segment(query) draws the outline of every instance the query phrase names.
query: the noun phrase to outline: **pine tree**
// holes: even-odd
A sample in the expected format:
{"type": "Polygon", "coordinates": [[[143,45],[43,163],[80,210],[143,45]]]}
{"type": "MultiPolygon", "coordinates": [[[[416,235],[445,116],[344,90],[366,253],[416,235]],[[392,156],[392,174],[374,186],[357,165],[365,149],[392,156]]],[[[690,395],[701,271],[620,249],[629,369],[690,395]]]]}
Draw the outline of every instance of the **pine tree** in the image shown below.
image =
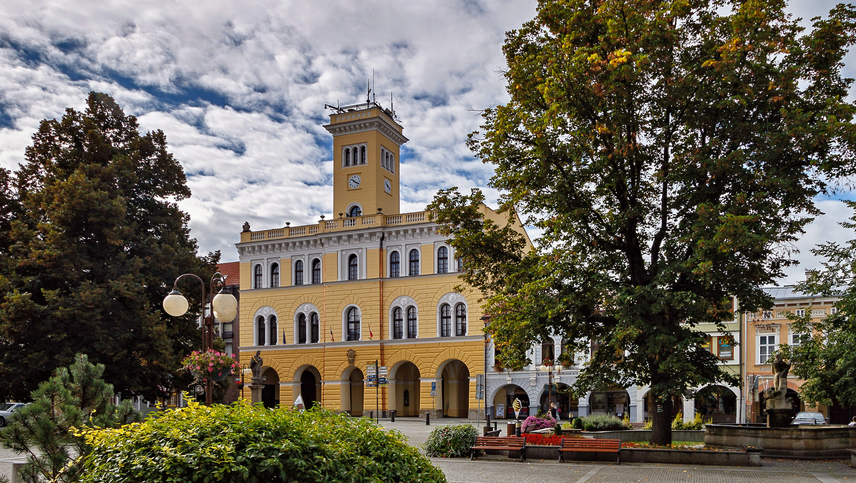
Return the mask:
{"type": "Polygon", "coordinates": [[[90,451],[83,437],[75,433],[76,429],[87,427],[115,427],[142,420],[141,414],[133,409],[129,400],[125,400],[119,407],[109,403],[114,394],[113,388],[102,379],[105,368],[102,364],[94,365],[89,362],[87,355],[77,354],[72,365],[67,368],[59,368],[54,376],[42,383],[31,395],[33,402],[13,414],[8,426],[0,431],[0,444],[26,456],[27,461],[22,471],[22,481],[35,483],[41,481],[76,482],[80,471],[79,461],[90,451]]]}
{"type": "Polygon", "coordinates": [[[61,120],[43,120],[25,155],[26,161],[15,174],[9,210],[8,266],[3,269],[0,305],[0,398],[24,399],[40,380],[46,380],[55,369],[72,363],[75,353],[84,352],[94,361],[105,365],[104,377],[124,396],[141,395],[153,401],[184,375],[179,370],[179,360],[202,342],[192,313],[182,319],[165,317],[160,311],[160,303],[175,278],[186,271],[210,276],[219,253],[198,259],[196,241],[189,237],[188,218],[175,203],[190,195],[181,166],[167,150],[166,136],[160,130],[141,134],[134,116],[126,116],[113,99],[104,94],[90,93],[85,112],[68,109],[61,120]]]}

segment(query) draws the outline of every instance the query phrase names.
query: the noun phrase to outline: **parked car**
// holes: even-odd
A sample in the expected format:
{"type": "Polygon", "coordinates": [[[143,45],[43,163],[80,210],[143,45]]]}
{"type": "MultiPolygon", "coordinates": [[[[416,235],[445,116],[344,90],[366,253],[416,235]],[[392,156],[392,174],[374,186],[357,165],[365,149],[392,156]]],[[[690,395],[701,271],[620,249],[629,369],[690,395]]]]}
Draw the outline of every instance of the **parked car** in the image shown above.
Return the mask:
{"type": "Polygon", "coordinates": [[[24,403],[5,403],[0,406],[0,428],[6,425],[8,419],[11,417],[12,413],[28,405],[24,403]]]}
{"type": "Polygon", "coordinates": [[[827,420],[824,417],[822,413],[812,412],[799,412],[793,420],[792,419],[791,425],[823,425],[827,424],[827,420]]]}

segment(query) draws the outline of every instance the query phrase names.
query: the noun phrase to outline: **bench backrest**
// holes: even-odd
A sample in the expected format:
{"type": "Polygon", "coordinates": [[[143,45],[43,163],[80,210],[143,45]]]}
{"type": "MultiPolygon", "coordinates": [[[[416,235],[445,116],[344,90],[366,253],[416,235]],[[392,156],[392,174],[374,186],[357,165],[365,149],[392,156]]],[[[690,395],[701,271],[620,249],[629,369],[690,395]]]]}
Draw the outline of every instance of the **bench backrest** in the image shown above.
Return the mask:
{"type": "Polygon", "coordinates": [[[513,436],[507,437],[476,436],[476,446],[511,446],[515,447],[519,446],[522,447],[525,443],[525,438],[513,436]]]}
{"type": "Polygon", "coordinates": [[[614,449],[620,449],[621,445],[621,440],[617,439],[592,439],[570,438],[562,438],[561,444],[563,448],[591,448],[614,449]]]}

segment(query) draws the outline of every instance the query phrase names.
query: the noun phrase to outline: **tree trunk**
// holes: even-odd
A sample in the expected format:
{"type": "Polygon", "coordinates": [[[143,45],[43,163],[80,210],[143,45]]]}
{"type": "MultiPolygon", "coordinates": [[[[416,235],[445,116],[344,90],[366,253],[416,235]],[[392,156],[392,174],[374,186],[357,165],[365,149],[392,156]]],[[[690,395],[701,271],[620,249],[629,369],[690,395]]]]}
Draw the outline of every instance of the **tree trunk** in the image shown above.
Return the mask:
{"type": "Polygon", "coordinates": [[[671,445],[672,398],[667,396],[663,400],[659,400],[656,394],[653,398],[653,408],[649,408],[649,411],[652,411],[652,424],[651,443],[662,446],[671,445]]]}

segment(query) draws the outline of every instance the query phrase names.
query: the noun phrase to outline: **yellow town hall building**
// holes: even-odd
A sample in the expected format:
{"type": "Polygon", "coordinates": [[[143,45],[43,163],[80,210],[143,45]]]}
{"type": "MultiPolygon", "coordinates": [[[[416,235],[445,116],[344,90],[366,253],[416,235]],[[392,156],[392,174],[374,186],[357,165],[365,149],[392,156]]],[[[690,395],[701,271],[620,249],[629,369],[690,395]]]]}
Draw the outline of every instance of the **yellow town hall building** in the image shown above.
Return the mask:
{"type": "MultiPolygon", "coordinates": [[[[474,417],[477,409],[475,375],[484,373],[487,359],[478,292],[468,289],[458,293],[460,263],[428,211],[400,214],[400,148],[407,140],[392,111],[372,102],[335,109],[325,127],[333,135],[333,217],[311,225],[251,231],[246,223],[237,246],[240,264],[240,358],[246,361],[259,350],[264,363],[264,401],[266,405],[292,405],[300,395],[307,407],[315,402],[328,409],[359,415],[375,410],[395,410],[398,416],[420,416],[428,412],[433,416],[474,417]],[[369,366],[376,363],[388,370],[388,387],[366,387],[369,366]]],[[[501,217],[486,207],[485,216],[501,222],[501,217]]]]}

